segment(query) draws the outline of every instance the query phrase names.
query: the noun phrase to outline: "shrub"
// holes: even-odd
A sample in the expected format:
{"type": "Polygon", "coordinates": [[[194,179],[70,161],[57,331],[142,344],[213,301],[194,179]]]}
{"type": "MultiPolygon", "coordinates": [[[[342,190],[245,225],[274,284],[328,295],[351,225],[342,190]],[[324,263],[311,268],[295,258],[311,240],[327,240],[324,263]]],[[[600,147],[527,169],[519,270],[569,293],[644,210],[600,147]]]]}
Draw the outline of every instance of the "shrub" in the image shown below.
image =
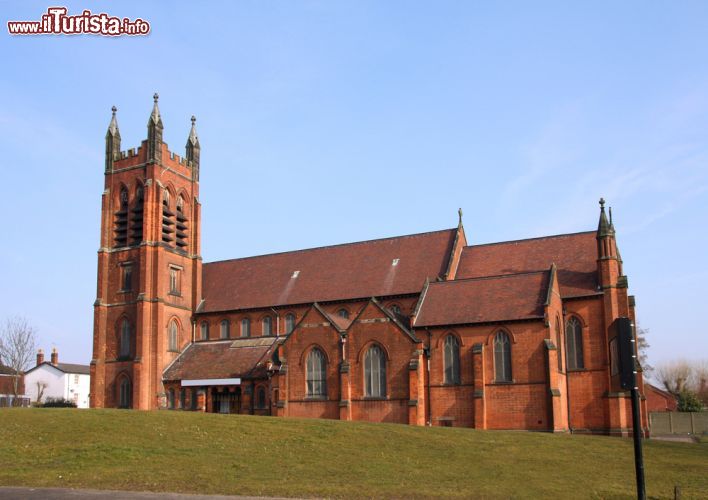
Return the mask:
{"type": "Polygon", "coordinates": [[[78,406],[72,401],[67,399],[61,398],[47,398],[45,402],[41,406],[45,408],[75,408],[78,406]]]}
{"type": "Polygon", "coordinates": [[[703,405],[697,394],[689,390],[685,389],[679,393],[678,398],[678,404],[677,409],[681,412],[699,412],[703,410],[703,405]]]}

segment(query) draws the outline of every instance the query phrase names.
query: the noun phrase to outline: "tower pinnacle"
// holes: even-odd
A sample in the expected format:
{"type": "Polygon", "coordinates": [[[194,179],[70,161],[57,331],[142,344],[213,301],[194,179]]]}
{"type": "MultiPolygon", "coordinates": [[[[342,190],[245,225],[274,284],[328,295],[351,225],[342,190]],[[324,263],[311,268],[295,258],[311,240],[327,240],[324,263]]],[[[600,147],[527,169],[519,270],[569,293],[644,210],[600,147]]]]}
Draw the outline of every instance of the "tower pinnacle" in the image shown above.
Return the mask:
{"type": "Polygon", "coordinates": [[[598,227],[598,237],[603,237],[611,234],[611,227],[606,215],[605,210],[605,201],[602,197],[599,202],[601,208],[601,212],[598,227]]]}
{"type": "Polygon", "coordinates": [[[158,106],[159,93],[153,94],[154,104],[148,123],[148,135],[147,144],[148,148],[147,157],[148,162],[152,161],[154,162],[161,163],[162,157],[162,139],[163,125],[158,106]]]}
{"type": "Polygon", "coordinates": [[[115,156],[120,153],[121,138],[117,122],[116,115],[117,107],[112,105],[112,117],[108,127],[105,139],[106,143],[106,149],[105,168],[107,172],[112,169],[115,156]]]}
{"type": "Polygon", "coordinates": [[[196,129],[196,116],[191,116],[191,127],[186,146],[186,152],[185,157],[192,165],[194,179],[198,180],[199,176],[200,145],[196,129]]]}

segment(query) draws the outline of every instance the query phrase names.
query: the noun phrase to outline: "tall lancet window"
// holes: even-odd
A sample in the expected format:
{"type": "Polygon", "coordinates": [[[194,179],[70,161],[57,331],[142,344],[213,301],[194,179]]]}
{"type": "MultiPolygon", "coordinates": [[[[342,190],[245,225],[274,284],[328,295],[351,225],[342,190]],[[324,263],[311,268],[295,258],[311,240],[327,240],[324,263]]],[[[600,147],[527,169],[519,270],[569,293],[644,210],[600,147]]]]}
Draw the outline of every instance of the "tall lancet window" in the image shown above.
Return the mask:
{"type": "Polygon", "coordinates": [[[128,199],[129,197],[127,188],[123,186],[120,191],[118,201],[119,205],[118,209],[115,213],[115,247],[122,247],[127,246],[128,236],[128,199]]]}
{"type": "Polygon", "coordinates": [[[454,335],[450,334],[445,338],[444,347],[444,384],[459,384],[460,380],[459,341],[454,335]]]}
{"type": "Polygon", "coordinates": [[[495,382],[512,382],[511,363],[511,344],[508,335],[502,331],[496,333],[494,340],[494,356],[495,378],[495,382]]]}
{"type": "Polygon", "coordinates": [[[583,369],[584,367],[583,347],[582,330],[582,326],[579,320],[572,316],[566,323],[566,333],[567,365],[568,369],[583,369]]]}
{"type": "Polygon", "coordinates": [[[367,351],[364,358],[364,379],[365,384],[364,391],[366,397],[382,398],[386,397],[386,361],[384,351],[378,345],[373,345],[367,351]]]}
{"type": "Polygon", "coordinates": [[[143,230],[143,218],[144,196],[144,190],[142,185],[138,185],[136,189],[136,193],[134,205],[131,211],[131,244],[134,245],[140,244],[142,240],[143,230]]]}
{"type": "Polygon", "coordinates": [[[174,243],[175,224],[174,218],[175,214],[171,209],[171,197],[170,193],[166,188],[163,191],[162,216],[162,242],[171,245],[174,243]]]}
{"type": "Polygon", "coordinates": [[[307,396],[312,397],[326,397],[326,360],[322,351],[317,348],[313,348],[308,355],[307,360],[306,372],[307,384],[307,396]]]}
{"type": "Polygon", "coordinates": [[[178,248],[185,250],[188,244],[188,235],[187,216],[186,203],[183,197],[181,195],[177,198],[176,213],[176,244],[178,248]]]}
{"type": "Polygon", "coordinates": [[[169,325],[168,330],[168,350],[177,352],[178,348],[178,325],[176,321],[172,320],[169,325]]]}
{"type": "Polygon", "coordinates": [[[131,337],[130,324],[128,320],[124,318],[121,323],[120,330],[120,341],[119,356],[122,358],[126,358],[130,356],[131,348],[131,337]]]}

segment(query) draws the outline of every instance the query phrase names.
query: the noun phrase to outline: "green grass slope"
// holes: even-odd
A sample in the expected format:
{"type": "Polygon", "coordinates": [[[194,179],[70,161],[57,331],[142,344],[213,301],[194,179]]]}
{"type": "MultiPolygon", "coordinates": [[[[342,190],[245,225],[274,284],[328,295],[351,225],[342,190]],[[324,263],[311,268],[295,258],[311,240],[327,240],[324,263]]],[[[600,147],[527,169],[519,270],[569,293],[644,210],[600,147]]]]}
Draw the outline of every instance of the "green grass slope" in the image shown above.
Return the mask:
{"type": "MultiPolygon", "coordinates": [[[[355,497],[435,497],[632,498],[635,493],[632,440],[604,437],[554,435],[541,433],[480,431],[452,428],[421,428],[391,424],[377,424],[205,414],[185,412],[146,412],[109,410],[25,409],[0,409],[0,485],[87,488],[280,496],[355,497]]],[[[673,485],[681,485],[684,498],[708,498],[708,444],[647,442],[644,446],[648,496],[655,498],[673,498],[673,485]]]]}

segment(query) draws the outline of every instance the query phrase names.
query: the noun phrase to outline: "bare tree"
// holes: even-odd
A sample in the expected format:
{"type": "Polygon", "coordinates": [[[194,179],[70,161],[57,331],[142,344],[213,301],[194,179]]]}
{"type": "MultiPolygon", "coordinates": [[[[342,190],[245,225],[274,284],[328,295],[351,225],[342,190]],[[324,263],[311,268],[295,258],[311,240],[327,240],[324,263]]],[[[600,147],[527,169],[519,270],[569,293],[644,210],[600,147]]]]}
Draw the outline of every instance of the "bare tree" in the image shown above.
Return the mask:
{"type": "Polygon", "coordinates": [[[685,360],[676,360],[659,365],[657,369],[657,378],[667,391],[677,396],[682,392],[686,390],[691,379],[692,371],[691,364],[685,360]]]}
{"type": "Polygon", "coordinates": [[[650,345],[647,340],[647,335],[649,334],[649,330],[641,327],[637,323],[636,330],[636,335],[638,358],[640,365],[645,376],[650,376],[654,371],[654,367],[648,362],[648,349],[650,345]]]}
{"type": "Polygon", "coordinates": [[[0,363],[8,367],[14,372],[13,383],[13,392],[16,403],[20,387],[20,380],[24,372],[30,365],[36,351],[36,333],[34,327],[32,327],[26,318],[21,317],[7,318],[0,332],[0,363]]]}
{"type": "Polygon", "coordinates": [[[46,382],[41,381],[37,381],[36,383],[37,389],[37,397],[36,401],[37,403],[41,403],[43,395],[44,392],[48,385],[46,382]]]}

